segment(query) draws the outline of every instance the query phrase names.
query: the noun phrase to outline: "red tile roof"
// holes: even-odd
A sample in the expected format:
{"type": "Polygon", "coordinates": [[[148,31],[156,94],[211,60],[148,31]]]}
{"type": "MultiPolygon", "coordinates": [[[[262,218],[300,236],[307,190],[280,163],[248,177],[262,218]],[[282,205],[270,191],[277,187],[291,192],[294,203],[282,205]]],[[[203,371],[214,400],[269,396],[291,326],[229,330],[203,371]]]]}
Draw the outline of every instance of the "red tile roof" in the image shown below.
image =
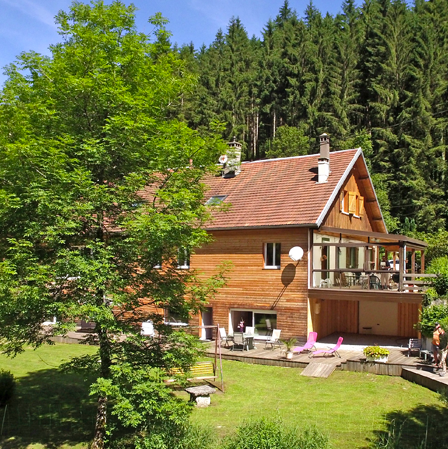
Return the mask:
{"type": "Polygon", "coordinates": [[[224,178],[220,176],[208,178],[205,182],[210,188],[205,199],[219,195],[227,195],[224,203],[231,203],[229,211],[214,211],[214,219],[206,228],[211,229],[228,229],[246,227],[301,226],[313,224],[320,224],[321,214],[333,199],[336,192],[336,187],[340,187],[348,172],[361,153],[358,149],[330,153],[330,167],[331,173],[326,183],[317,183],[318,154],[314,155],[241,163],[241,173],[232,178],[224,178]]]}

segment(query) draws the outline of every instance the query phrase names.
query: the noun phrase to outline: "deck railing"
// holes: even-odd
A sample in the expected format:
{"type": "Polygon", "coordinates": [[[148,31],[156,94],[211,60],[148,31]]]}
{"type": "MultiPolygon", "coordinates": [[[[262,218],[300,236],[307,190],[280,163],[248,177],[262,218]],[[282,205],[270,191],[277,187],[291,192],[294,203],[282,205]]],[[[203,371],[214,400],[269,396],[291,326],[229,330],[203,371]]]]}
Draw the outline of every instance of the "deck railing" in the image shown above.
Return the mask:
{"type": "Polygon", "coordinates": [[[403,273],[397,270],[373,270],[351,269],[315,269],[313,272],[313,287],[318,288],[347,289],[354,290],[390,290],[395,291],[420,293],[426,289],[430,283],[430,279],[437,276],[433,274],[409,273],[403,273]]]}

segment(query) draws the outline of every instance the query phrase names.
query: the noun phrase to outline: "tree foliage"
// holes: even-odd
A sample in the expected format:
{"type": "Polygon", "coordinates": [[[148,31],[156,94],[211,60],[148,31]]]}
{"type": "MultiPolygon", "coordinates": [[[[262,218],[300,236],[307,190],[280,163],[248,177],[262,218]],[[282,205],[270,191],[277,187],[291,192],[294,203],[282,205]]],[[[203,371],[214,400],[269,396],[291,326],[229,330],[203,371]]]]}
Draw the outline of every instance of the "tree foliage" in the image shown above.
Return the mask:
{"type": "MultiPolygon", "coordinates": [[[[192,126],[207,126],[212,117],[228,123],[223,137],[230,139],[235,135],[244,145],[245,156],[248,160],[299,154],[289,146],[279,149],[279,129],[298,129],[308,141],[307,154],[318,153],[318,135],[324,132],[330,135],[333,149],[342,149],[358,135],[369,135],[371,147],[363,147],[389,231],[406,232],[406,218],[415,222],[417,231],[435,233],[440,229],[447,230],[448,191],[447,135],[448,83],[446,52],[448,43],[448,8],[446,0],[416,1],[414,6],[403,0],[366,0],[357,7],[353,0],[347,0],[341,3],[341,12],[335,16],[323,15],[311,3],[300,17],[285,0],[275,19],[267,21],[260,39],[247,40],[242,22],[233,17],[226,33],[219,31],[213,44],[200,50],[196,58],[196,70],[199,75],[199,85],[187,102],[186,115],[192,126]]],[[[297,136],[301,148],[305,148],[305,140],[297,136]]]]}
{"type": "Polygon", "coordinates": [[[111,426],[107,427],[107,397],[115,399],[112,413],[120,418],[123,427],[149,435],[169,407],[173,417],[166,424],[182,421],[188,410],[166,390],[161,377],[153,378],[153,369],[161,373],[174,366],[187,368],[198,355],[197,338],[163,324],[160,314],[165,309],[184,316],[199,311],[223,279],[220,269],[213,279],[204,281],[192,270],[178,270],[178,253],[190,254],[210,238],[202,227],[210,213],[203,203],[204,187],[200,181],[210,164],[221,151],[220,140],[191,130],[181,119],[183,96],[192,89],[194,80],[170,45],[161,14],[151,19],[156,31],[153,37],[138,33],[134,24],[135,8],[115,1],[109,5],[97,0],[90,5],[74,2],[68,12],[59,12],[56,19],[63,42],[51,47],[51,58],[33,52],[21,54],[8,69],[9,78],[1,94],[0,105],[0,273],[0,341],[3,350],[12,355],[22,351],[25,344],[37,346],[72,329],[78,320],[95,322],[92,338],[99,346],[98,355],[73,362],[78,368],[97,369],[98,379],[92,392],[98,395],[98,412],[93,447],[102,447],[111,426]],[[140,334],[140,323],[152,318],[159,337],[148,342],[140,334]],[[57,323],[43,331],[42,322],[57,316],[57,323]],[[137,405],[139,395],[149,401],[137,405]]]}

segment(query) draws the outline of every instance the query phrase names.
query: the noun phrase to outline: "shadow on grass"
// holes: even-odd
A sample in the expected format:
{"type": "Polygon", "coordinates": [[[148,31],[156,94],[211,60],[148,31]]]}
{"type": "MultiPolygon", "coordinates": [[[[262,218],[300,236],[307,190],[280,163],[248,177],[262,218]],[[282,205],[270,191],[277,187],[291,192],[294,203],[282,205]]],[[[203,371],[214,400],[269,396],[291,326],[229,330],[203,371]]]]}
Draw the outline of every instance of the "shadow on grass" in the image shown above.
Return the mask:
{"type": "Polygon", "coordinates": [[[6,409],[0,409],[0,430],[4,419],[0,441],[2,449],[14,449],[37,443],[54,448],[63,444],[74,445],[92,440],[96,410],[95,398],[89,397],[89,386],[94,379],[83,379],[80,375],[63,373],[55,369],[37,371],[17,381],[16,396],[6,409]]]}
{"type": "Polygon", "coordinates": [[[445,406],[429,406],[421,405],[407,412],[395,411],[388,413],[385,417],[387,427],[387,431],[375,431],[375,437],[367,448],[384,449],[428,449],[433,448],[444,449],[448,449],[448,435],[447,431],[448,415],[448,410],[445,399],[445,406]]]}

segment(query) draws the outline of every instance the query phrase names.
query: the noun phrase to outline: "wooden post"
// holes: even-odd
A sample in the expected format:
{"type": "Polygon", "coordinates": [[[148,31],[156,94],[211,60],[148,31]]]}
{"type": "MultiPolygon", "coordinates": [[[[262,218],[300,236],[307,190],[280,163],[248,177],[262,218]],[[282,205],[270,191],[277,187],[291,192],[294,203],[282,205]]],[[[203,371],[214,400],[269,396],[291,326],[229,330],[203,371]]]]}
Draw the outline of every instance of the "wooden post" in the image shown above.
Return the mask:
{"type": "Polygon", "coordinates": [[[221,339],[219,331],[219,322],[217,325],[217,336],[215,344],[215,371],[216,369],[216,354],[218,350],[219,352],[220,369],[221,387],[221,391],[224,392],[223,375],[222,363],[221,346],[221,339]]]}
{"type": "MultiPolygon", "coordinates": [[[[403,265],[405,262],[405,255],[406,251],[405,250],[405,246],[401,243],[400,242],[399,255],[399,292],[403,291],[403,276],[404,272],[403,265]]],[[[395,259],[394,262],[395,264],[395,259]]]]}

